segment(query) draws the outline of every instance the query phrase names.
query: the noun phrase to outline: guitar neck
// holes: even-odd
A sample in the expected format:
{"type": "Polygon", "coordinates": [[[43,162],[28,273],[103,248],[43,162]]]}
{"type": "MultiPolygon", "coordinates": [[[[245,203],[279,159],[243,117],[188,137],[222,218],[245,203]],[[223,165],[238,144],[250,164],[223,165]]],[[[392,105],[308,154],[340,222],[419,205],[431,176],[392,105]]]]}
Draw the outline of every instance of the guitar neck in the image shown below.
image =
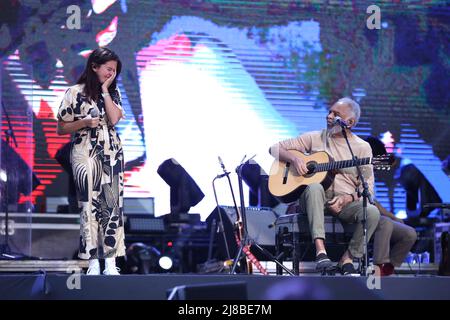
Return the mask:
{"type": "Polygon", "coordinates": [[[318,163],[315,168],[314,172],[319,172],[332,170],[339,169],[364,165],[370,164],[372,160],[373,159],[369,157],[367,158],[362,158],[354,160],[350,160],[336,161],[325,163],[318,163]]]}

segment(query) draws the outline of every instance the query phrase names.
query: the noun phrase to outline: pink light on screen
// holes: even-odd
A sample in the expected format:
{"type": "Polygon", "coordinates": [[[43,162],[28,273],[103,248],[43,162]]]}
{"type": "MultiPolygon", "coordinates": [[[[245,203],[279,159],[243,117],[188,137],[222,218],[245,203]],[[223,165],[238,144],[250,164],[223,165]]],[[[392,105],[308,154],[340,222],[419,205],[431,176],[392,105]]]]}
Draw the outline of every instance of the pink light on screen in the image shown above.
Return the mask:
{"type": "Polygon", "coordinates": [[[57,123],[53,111],[47,102],[43,99],[41,99],[40,110],[36,116],[38,119],[47,120],[42,122],[44,134],[47,144],[47,150],[51,158],[53,158],[58,150],[63,146],[71,140],[69,135],[60,136],[56,133],[57,123]]]}
{"type": "Polygon", "coordinates": [[[150,45],[140,50],[137,54],[137,65],[140,71],[152,64],[156,64],[160,61],[186,61],[186,58],[192,57],[199,48],[204,46],[202,45],[196,45],[195,48],[187,36],[183,34],[177,34],[165,39],[158,40],[156,44],[150,45]]]}
{"type": "Polygon", "coordinates": [[[384,144],[387,152],[389,153],[393,153],[394,151],[395,145],[395,141],[391,132],[390,131],[386,131],[388,132],[383,133],[381,139],[380,139],[384,144]]]}
{"type": "Polygon", "coordinates": [[[96,42],[98,43],[99,47],[103,47],[107,45],[113,41],[117,34],[118,22],[118,16],[115,16],[107,28],[99,32],[96,36],[96,42]]]}

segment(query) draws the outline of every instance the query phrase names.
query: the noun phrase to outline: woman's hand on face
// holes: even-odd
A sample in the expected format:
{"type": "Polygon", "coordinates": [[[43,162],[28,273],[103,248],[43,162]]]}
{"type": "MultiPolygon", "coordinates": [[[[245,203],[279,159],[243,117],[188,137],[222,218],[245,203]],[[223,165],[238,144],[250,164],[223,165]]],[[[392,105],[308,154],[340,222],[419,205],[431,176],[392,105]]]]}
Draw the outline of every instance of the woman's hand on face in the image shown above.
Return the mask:
{"type": "Polygon", "coordinates": [[[114,80],[116,76],[116,71],[114,70],[112,75],[102,84],[102,90],[104,91],[108,91],[109,86],[111,85],[114,80]]]}

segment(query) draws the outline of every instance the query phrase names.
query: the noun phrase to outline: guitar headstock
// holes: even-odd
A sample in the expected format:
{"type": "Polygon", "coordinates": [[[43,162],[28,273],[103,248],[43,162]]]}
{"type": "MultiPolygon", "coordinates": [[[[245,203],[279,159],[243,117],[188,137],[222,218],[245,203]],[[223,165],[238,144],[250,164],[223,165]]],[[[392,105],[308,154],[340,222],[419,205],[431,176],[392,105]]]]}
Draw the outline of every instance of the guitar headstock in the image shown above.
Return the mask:
{"type": "Polygon", "coordinates": [[[373,157],[371,162],[374,170],[390,170],[392,165],[395,161],[395,158],[393,154],[383,154],[385,155],[381,155],[373,157]]]}

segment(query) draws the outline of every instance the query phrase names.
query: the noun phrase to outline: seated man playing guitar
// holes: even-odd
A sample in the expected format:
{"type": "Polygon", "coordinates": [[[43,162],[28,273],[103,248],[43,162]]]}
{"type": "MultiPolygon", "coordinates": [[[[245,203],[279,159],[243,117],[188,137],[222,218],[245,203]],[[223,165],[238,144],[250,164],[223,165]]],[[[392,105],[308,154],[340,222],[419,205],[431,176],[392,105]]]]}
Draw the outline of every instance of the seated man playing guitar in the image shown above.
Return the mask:
{"type": "MultiPolygon", "coordinates": [[[[357,159],[366,158],[371,159],[372,152],[369,144],[350,131],[357,123],[360,116],[360,106],[350,98],[342,98],[331,107],[326,118],[328,128],[321,131],[308,132],[294,138],[279,142],[270,148],[270,154],[280,161],[288,163],[287,170],[295,169],[297,175],[307,177],[311,172],[311,167],[300,157],[293,150],[311,154],[315,152],[324,151],[336,161],[342,161],[343,165],[339,165],[337,170],[333,170],[334,180],[329,179],[328,183],[321,183],[313,182],[303,188],[299,200],[299,204],[302,211],[307,213],[311,233],[316,249],[316,269],[322,273],[332,267],[332,263],[327,254],[324,243],[325,236],[324,225],[324,209],[337,216],[343,223],[357,223],[354,233],[347,249],[338,263],[338,268],[342,274],[353,274],[357,273],[353,265],[353,258],[362,258],[364,251],[364,240],[362,223],[363,215],[362,199],[359,198],[359,191],[363,190],[357,174],[356,166],[345,165],[352,157],[341,130],[341,125],[337,123],[337,119],[346,123],[346,130],[349,142],[357,159]]],[[[367,236],[369,240],[376,228],[381,215],[376,206],[368,204],[367,211],[367,236]]],[[[373,196],[374,184],[373,168],[371,164],[367,164],[360,167],[369,188],[369,192],[373,196]]],[[[287,184],[285,176],[282,184],[287,184]]],[[[270,180],[269,181],[269,189],[271,189],[270,180]]]]}

